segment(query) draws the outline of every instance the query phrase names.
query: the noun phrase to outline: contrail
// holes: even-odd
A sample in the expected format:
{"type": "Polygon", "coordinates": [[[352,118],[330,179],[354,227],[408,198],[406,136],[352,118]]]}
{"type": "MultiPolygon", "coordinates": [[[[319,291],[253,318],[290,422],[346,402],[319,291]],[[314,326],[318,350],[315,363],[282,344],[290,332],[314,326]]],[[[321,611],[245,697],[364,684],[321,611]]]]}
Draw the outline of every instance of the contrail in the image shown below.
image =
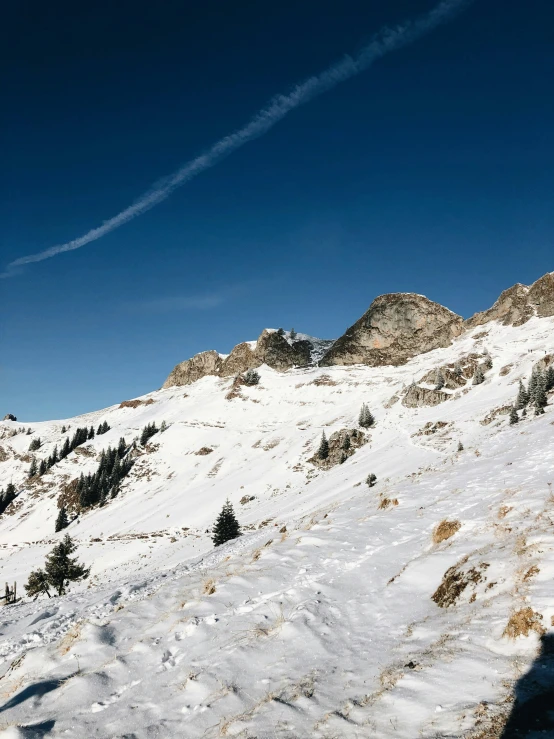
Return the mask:
{"type": "Polygon", "coordinates": [[[0,277],[12,276],[23,265],[45,260],[62,253],[78,249],[102,237],[144,213],[170,196],[172,192],[247,143],[265,134],[291,111],[367,69],[377,60],[389,53],[413,42],[442,24],[452,19],[454,15],[471,4],[474,0],[443,0],[427,14],[413,21],[406,22],[394,28],[384,28],[354,56],[348,56],[316,75],[295,86],[289,93],[276,96],[242,128],[223,138],[202,154],[186,163],[175,172],[157,183],[130,206],[82,236],[63,244],[56,245],[38,253],[19,258],[9,264],[7,270],[0,277]]]}

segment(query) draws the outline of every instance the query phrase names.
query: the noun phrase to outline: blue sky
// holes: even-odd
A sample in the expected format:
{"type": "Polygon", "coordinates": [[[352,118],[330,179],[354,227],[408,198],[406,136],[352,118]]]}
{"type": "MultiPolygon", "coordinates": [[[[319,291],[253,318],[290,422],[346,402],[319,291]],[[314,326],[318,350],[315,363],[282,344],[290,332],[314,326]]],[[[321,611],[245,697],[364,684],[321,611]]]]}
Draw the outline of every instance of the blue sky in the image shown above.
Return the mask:
{"type": "MultiPolygon", "coordinates": [[[[554,6],[545,0],[508,3],[497,0],[477,0],[451,23],[376,62],[370,69],[293,112],[263,137],[251,142],[180,189],[153,210],[84,248],[30,266],[0,283],[0,416],[9,411],[23,420],[59,418],[102,407],[158,388],[175,363],[209,347],[227,352],[237,342],[256,337],[265,326],[285,326],[327,338],[338,336],[364,312],[377,294],[394,291],[420,292],[466,316],[491,305],[501,290],[518,281],[528,283],[554,268],[554,154],[550,136],[554,126],[554,6]]],[[[426,0],[357,1],[203,2],[200,8],[175,0],[155,5],[141,2],[41,3],[32,0],[5,9],[7,34],[0,51],[3,114],[0,120],[0,266],[79,236],[125,208],[161,178],[242,125],[271,98],[364,45],[385,24],[396,24],[434,7],[426,0]]]]}

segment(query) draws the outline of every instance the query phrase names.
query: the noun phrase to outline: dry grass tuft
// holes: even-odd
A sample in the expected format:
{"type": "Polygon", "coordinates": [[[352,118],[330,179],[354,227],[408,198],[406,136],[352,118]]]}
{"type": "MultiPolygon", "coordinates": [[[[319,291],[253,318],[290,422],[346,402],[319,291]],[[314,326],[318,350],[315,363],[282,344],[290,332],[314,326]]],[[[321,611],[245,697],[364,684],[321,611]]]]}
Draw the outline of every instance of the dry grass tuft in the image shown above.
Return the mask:
{"type": "Polygon", "coordinates": [[[385,510],[392,506],[398,506],[399,504],[398,499],[396,498],[392,499],[385,497],[384,497],[380,499],[379,509],[384,510],[385,510]]]}
{"type": "Polygon", "coordinates": [[[335,386],[338,384],[328,375],[321,375],[320,377],[316,378],[308,384],[318,386],[335,386]]]}
{"type": "Polygon", "coordinates": [[[434,529],[432,537],[434,544],[438,544],[454,536],[461,527],[460,521],[456,520],[451,521],[444,519],[434,529]]]}
{"type": "Polygon", "coordinates": [[[523,582],[525,582],[529,580],[536,575],[539,574],[540,570],[536,565],[532,565],[526,572],[523,577],[523,582]]]}
{"type": "Polygon", "coordinates": [[[520,636],[527,637],[532,630],[541,636],[547,631],[541,623],[543,616],[538,613],[533,611],[531,607],[526,607],[512,614],[502,635],[513,640],[520,636]]]}
{"type": "Polygon", "coordinates": [[[203,594],[207,595],[211,595],[215,593],[216,591],[216,581],[212,578],[208,578],[203,584],[203,594]]]}
{"type": "Polygon", "coordinates": [[[503,519],[513,508],[512,506],[508,506],[504,505],[499,509],[498,514],[498,518],[503,519]]]}

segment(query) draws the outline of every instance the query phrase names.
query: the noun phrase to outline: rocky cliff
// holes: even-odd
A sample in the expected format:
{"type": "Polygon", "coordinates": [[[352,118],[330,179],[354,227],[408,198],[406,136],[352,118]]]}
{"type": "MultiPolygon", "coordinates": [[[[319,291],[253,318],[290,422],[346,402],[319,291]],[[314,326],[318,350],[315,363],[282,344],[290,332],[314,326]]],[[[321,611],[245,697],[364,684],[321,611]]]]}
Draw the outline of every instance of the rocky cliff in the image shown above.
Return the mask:
{"type": "Polygon", "coordinates": [[[203,377],[209,375],[224,377],[233,376],[264,364],[278,371],[285,371],[295,366],[304,366],[311,363],[314,344],[306,339],[292,341],[285,336],[271,329],[265,329],[256,342],[244,342],[235,346],[229,355],[223,356],[212,350],[200,353],[176,366],[163,384],[163,388],[190,384],[203,377]]]}
{"type": "Polygon", "coordinates": [[[319,363],[324,366],[362,364],[373,366],[386,365],[401,365],[415,355],[440,347],[447,347],[463,330],[463,319],[449,310],[423,296],[411,293],[394,293],[380,296],[373,301],[367,312],[336,341],[319,363]]]}
{"type": "Polygon", "coordinates": [[[476,314],[466,321],[466,328],[472,328],[496,320],[503,324],[516,326],[521,325],[534,316],[545,317],[554,315],[554,273],[547,273],[529,287],[519,283],[502,292],[498,299],[490,309],[476,314]]]}

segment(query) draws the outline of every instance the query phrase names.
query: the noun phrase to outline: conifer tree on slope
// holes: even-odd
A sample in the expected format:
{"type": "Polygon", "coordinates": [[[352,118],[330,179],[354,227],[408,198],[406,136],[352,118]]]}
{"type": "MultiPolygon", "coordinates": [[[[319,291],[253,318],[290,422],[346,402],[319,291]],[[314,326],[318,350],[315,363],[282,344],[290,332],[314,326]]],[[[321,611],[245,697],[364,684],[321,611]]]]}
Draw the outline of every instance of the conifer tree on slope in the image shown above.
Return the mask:
{"type": "Polygon", "coordinates": [[[547,404],[547,398],[545,389],[546,383],[545,376],[541,374],[537,378],[536,389],[535,387],[534,398],[535,414],[539,415],[544,412],[544,408],[547,404]]]}
{"type": "Polygon", "coordinates": [[[214,525],[212,539],[214,546],[218,546],[241,535],[240,526],[236,517],[231,503],[227,499],[214,525]]]}
{"type": "Polygon", "coordinates": [[[445,384],[445,380],[440,368],[439,368],[436,373],[435,384],[435,390],[439,391],[443,388],[445,384]]]}
{"type": "Polygon", "coordinates": [[[66,592],[66,588],[70,582],[87,578],[90,572],[90,568],[86,568],[78,562],[76,558],[70,557],[76,550],[76,546],[69,535],[67,533],[62,541],[52,549],[45,561],[45,572],[49,585],[57,591],[58,595],[62,595],[66,592]]]}
{"type": "Polygon", "coordinates": [[[512,405],[509,416],[509,421],[510,425],[513,425],[519,422],[519,418],[515,407],[513,406],[512,405]]]}
{"type": "Polygon", "coordinates": [[[28,477],[31,478],[38,474],[37,473],[38,471],[36,458],[33,455],[28,473],[28,477]]]}
{"type": "Polygon", "coordinates": [[[550,365],[547,369],[545,375],[545,391],[548,392],[554,388],[554,366],[550,365]]]}
{"type": "Polygon", "coordinates": [[[50,599],[49,584],[48,579],[45,572],[39,568],[39,569],[30,573],[28,580],[24,587],[28,596],[36,598],[42,594],[46,594],[50,599]]]}
{"type": "Polygon", "coordinates": [[[60,509],[56,522],[55,527],[55,532],[59,532],[65,528],[69,525],[69,520],[68,520],[66,508],[62,506],[60,509]]]}
{"type": "Polygon", "coordinates": [[[527,406],[529,402],[529,395],[522,381],[520,379],[518,393],[515,405],[516,410],[521,410],[527,406]]]}
{"type": "Polygon", "coordinates": [[[329,452],[329,445],[323,430],[320,445],[318,451],[318,455],[319,459],[323,460],[328,458],[329,452]]]}
{"type": "Polygon", "coordinates": [[[477,366],[474,373],[473,380],[473,385],[476,385],[481,384],[484,382],[485,378],[482,370],[481,367],[477,366]]]}

